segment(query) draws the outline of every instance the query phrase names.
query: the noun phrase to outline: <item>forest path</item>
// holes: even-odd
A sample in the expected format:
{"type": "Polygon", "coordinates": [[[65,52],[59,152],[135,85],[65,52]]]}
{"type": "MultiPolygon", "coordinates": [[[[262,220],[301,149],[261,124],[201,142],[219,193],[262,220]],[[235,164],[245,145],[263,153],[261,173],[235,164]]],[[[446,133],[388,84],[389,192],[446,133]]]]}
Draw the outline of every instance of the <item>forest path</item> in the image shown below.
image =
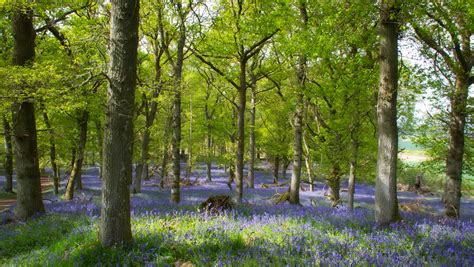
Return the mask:
{"type": "MultiPolygon", "coordinates": [[[[0,212],[3,212],[10,209],[10,207],[16,203],[16,199],[15,195],[12,194],[10,197],[2,198],[0,196],[0,212]]],[[[52,186],[53,185],[52,178],[48,177],[41,177],[41,189],[43,193],[47,192],[52,186]]]]}

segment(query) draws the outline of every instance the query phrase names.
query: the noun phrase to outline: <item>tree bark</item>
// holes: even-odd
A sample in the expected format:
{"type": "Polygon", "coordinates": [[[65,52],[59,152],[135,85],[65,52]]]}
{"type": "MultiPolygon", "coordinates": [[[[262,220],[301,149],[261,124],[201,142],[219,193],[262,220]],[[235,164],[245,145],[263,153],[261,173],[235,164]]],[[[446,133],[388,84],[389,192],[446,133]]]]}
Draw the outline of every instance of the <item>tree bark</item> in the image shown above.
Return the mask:
{"type": "Polygon", "coordinates": [[[41,103],[42,112],[44,122],[46,127],[47,127],[49,136],[50,154],[51,167],[53,172],[53,179],[54,191],[55,195],[58,195],[59,191],[59,182],[60,178],[59,169],[56,162],[56,155],[55,134],[49,119],[49,117],[45,108],[43,104],[41,103]]]}
{"type": "Polygon", "coordinates": [[[381,39],[380,50],[380,81],[377,105],[378,139],[378,153],[376,175],[375,210],[375,214],[376,222],[382,225],[385,225],[400,219],[398,207],[396,180],[397,159],[398,145],[397,111],[398,63],[398,41],[397,0],[386,0],[381,3],[382,5],[380,13],[380,35],[381,39]]]}
{"type": "Polygon", "coordinates": [[[78,120],[79,132],[79,137],[75,160],[73,166],[70,176],[68,180],[64,196],[65,200],[72,200],[74,196],[74,188],[82,190],[82,178],[81,180],[82,172],[82,168],[84,157],[85,148],[87,140],[87,133],[89,113],[87,110],[81,110],[81,116],[78,120]]]}
{"type": "MultiPolygon", "coordinates": [[[[299,192],[300,188],[301,168],[303,153],[302,145],[303,133],[304,98],[305,85],[306,81],[306,57],[303,52],[298,61],[297,69],[298,89],[296,103],[296,109],[294,115],[294,121],[293,125],[294,131],[293,154],[293,166],[289,192],[289,202],[292,204],[300,204],[299,192]]],[[[308,23],[308,16],[305,2],[301,2],[299,8],[302,25],[302,31],[306,31],[308,23]]]]}
{"type": "Polygon", "coordinates": [[[256,114],[256,91],[257,81],[255,76],[252,71],[250,71],[251,87],[250,117],[249,124],[249,155],[250,153],[248,172],[248,188],[254,188],[255,175],[254,171],[256,148],[255,128],[256,114]]]}
{"type": "MultiPolygon", "coordinates": [[[[145,127],[141,142],[140,160],[136,168],[136,173],[133,182],[133,189],[132,191],[134,194],[142,192],[141,191],[142,180],[146,177],[148,177],[148,156],[149,152],[150,134],[150,128],[153,123],[157,108],[156,104],[154,110],[148,110],[148,104],[146,104],[145,117],[145,127]],[[150,117],[152,112],[154,111],[153,117],[150,117]]],[[[152,107],[153,109],[153,104],[152,107]]]]}
{"type": "Polygon", "coordinates": [[[340,183],[341,171],[339,166],[336,162],[336,164],[333,163],[331,174],[328,180],[329,191],[329,195],[332,202],[333,207],[337,206],[340,200],[340,183]]]}
{"type": "Polygon", "coordinates": [[[289,158],[285,155],[283,158],[282,171],[282,179],[286,180],[287,178],[287,171],[289,166],[291,162],[289,158]]]}
{"type": "Polygon", "coordinates": [[[171,199],[175,202],[180,202],[180,155],[181,133],[181,101],[182,79],[182,70],[184,59],[184,49],[186,38],[186,31],[184,23],[183,18],[181,18],[180,27],[180,36],[178,41],[177,54],[176,64],[174,67],[174,89],[173,114],[173,134],[172,139],[173,173],[173,181],[171,189],[171,199]]]}
{"type": "Polygon", "coordinates": [[[170,154],[168,148],[168,144],[165,144],[163,152],[163,156],[161,165],[160,180],[160,187],[163,188],[164,188],[164,183],[166,178],[168,174],[168,161],[170,157],[170,154]]]}
{"type": "Polygon", "coordinates": [[[232,188],[232,184],[235,180],[235,171],[234,166],[232,163],[227,169],[229,174],[228,179],[228,180],[227,184],[230,189],[232,188]]]}
{"type": "Polygon", "coordinates": [[[69,175],[70,175],[74,167],[74,164],[76,160],[76,146],[73,146],[71,149],[71,159],[68,171],[69,175]]]}
{"type": "Polygon", "coordinates": [[[301,173],[301,168],[303,152],[302,149],[303,122],[303,93],[298,91],[296,106],[296,110],[294,116],[294,128],[293,157],[293,167],[291,179],[290,184],[290,189],[289,202],[292,204],[299,204],[300,202],[299,196],[301,173]]]}
{"type": "Polygon", "coordinates": [[[239,101],[238,103],[237,128],[237,143],[236,164],[235,179],[236,183],[235,200],[240,203],[243,197],[243,179],[244,175],[243,171],[244,167],[244,160],[245,138],[245,121],[246,99],[247,84],[246,77],[246,67],[247,59],[243,55],[240,60],[240,80],[238,94],[239,101]]]}
{"type": "MultiPolygon", "coordinates": [[[[161,78],[161,58],[162,52],[158,51],[158,47],[155,50],[155,82],[157,83],[157,87],[153,90],[151,102],[150,108],[148,110],[148,100],[146,105],[145,120],[145,128],[142,139],[140,161],[137,167],[137,170],[135,178],[133,182],[133,193],[141,193],[141,184],[143,180],[149,180],[148,166],[149,154],[150,133],[150,129],[153,124],[156,117],[157,110],[158,106],[156,99],[162,91],[161,78]]],[[[144,95],[145,101],[147,97],[144,95]]]]}
{"type": "MultiPolygon", "coordinates": [[[[209,121],[207,123],[207,134],[206,138],[207,144],[207,148],[206,167],[206,180],[209,182],[213,181],[212,180],[212,176],[211,172],[212,162],[211,163],[212,155],[212,127],[209,121]]],[[[207,102],[206,105],[206,111],[207,113],[208,106],[207,102]]]]}
{"type": "Polygon", "coordinates": [[[13,193],[13,150],[11,128],[7,118],[4,114],[2,118],[4,134],[5,150],[5,160],[4,164],[5,168],[5,178],[4,191],[7,192],[13,193]]]}
{"type": "MultiPolygon", "coordinates": [[[[206,136],[207,148],[206,146],[207,151],[206,162],[206,180],[209,182],[213,181],[212,180],[211,168],[212,166],[213,147],[212,136],[212,122],[214,115],[215,109],[215,105],[212,110],[212,112],[209,105],[209,101],[211,94],[211,82],[209,78],[207,81],[206,95],[205,98],[205,111],[206,125],[207,129],[206,136]]],[[[215,104],[219,103],[218,102],[218,99],[217,97],[215,104]]]]}
{"type": "Polygon", "coordinates": [[[133,121],[137,63],[139,0],[112,0],[110,39],[109,49],[110,61],[108,74],[109,84],[106,119],[106,125],[104,133],[104,149],[102,199],[100,226],[100,241],[103,246],[109,247],[123,242],[127,243],[132,241],[130,218],[130,195],[129,186],[132,181],[133,137],[133,121]]]}
{"type": "Polygon", "coordinates": [[[103,163],[103,131],[102,126],[99,120],[97,120],[99,119],[95,120],[95,124],[97,136],[98,149],[99,153],[99,160],[100,164],[99,169],[99,178],[102,179],[103,166],[102,161],[103,163]]]}
{"type": "Polygon", "coordinates": [[[454,94],[451,98],[451,113],[449,125],[449,136],[448,149],[446,161],[446,174],[447,178],[443,200],[445,205],[445,212],[446,216],[459,219],[460,215],[460,205],[462,176],[462,170],[465,140],[465,130],[464,132],[467,111],[466,111],[468,92],[468,82],[469,76],[465,75],[458,75],[456,78],[456,88],[454,94]]]}
{"type": "Polygon", "coordinates": [[[164,141],[163,148],[163,155],[161,164],[160,179],[160,187],[164,189],[164,182],[168,175],[168,162],[172,155],[170,155],[171,152],[169,148],[169,138],[173,116],[172,115],[167,119],[168,123],[166,127],[165,128],[163,140],[164,141]]]}
{"type": "MultiPolygon", "coordinates": [[[[35,109],[33,99],[29,98],[13,103],[12,108],[14,147],[14,152],[16,160],[17,200],[17,205],[15,211],[16,216],[20,219],[26,219],[34,215],[45,211],[42,199],[40,176],[37,146],[37,135],[36,128],[35,109]]],[[[35,56],[35,33],[32,20],[33,14],[32,10],[27,7],[15,7],[13,11],[13,37],[14,41],[13,52],[12,65],[19,66],[27,66],[32,64],[35,56]]]]}
{"type": "Polygon", "coordinates": [[[190,108],[189,125],[188,144],[188,154],[186,168],[186,179],[188,179],[190,178],[193,167],[193,147],[192,132],[193,118],[192,105],[192,94],[190,94],[190,108]]]}
{"type": "Polygon", "coordinates": [[[310,151],[308,145],[306,141],[306,137],[304,135],[303,137],[304,153],[304,157],[305,161],[306,169],[310,185],[310,191],[313,192],[314,190],[314,183],[315,179],[314,178],[313,167],[313,163],[311,158],[310,151]]]}
{"type": "Polygon", "coordinates": [[[350,170],[348,182],[348,206],[350,210],[352,210],[354,205],[355,182],[357,173],[357,161],[358,157],[359,143],[353,138],[352,137],[351,144],[351,154],[350,170]]]}
{"type": "Polygon", "coordinates": [[[278,184],[279,174],[280,162],[280,158],[279,156],[275,156],[274,158],[273,167],[273,184],[278,184]]]}

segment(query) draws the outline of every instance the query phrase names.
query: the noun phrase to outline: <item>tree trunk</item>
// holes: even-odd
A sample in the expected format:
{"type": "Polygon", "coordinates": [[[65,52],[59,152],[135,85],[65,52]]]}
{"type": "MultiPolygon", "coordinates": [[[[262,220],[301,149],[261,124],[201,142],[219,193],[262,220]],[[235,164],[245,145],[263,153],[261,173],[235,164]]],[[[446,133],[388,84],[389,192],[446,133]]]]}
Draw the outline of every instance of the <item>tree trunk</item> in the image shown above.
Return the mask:
{"type": "Polygon", "coordinates": [[[232,164],[228,167],[227,171],[228,170],[229,175],[227,184],[230,189],[232,189],[232,184],[235,180],[235,170],[233,165],[232,164]]]}
{"type": "MultiPolygon", "coordinates": [[[[165,143],[163,150],[163,155],[161,164],[160,177],[160,187],[163,188],[164,188],[164,184],[166,177],[167,179],[168,171],[168,161],[170,157],[170,152],[168,148],[168,144],[169,143],[165,143]]],[[[164,141],[166,142],[166,140],[164,141]]]]}
{"type": "Polygon", "coordinates": [[[254,172],[255,159],[256,149],[255,128],[256,112],[256,85],[257,81],[255,75],[250,71],[251,87],[251,102],[249,126],[249,151],[250,155],[248,167],[248,188],[254,188],[255,173],[254,172]]]}
{"type": "Polygon", "coordinates": [[[89,115],[88,111],[82,111],[81,118],[79,123],[80,129],[80,134],[79,141],[78,152],[75,165],[76,173],[75,171],[76,176],[75,181],[75,185],[76,189],[81,190],[83,189],[82,178],[82,167],[84,162],[84,158],[85,148],[87,141],[87,135],[88,123],[89,115]]]}
{"type": "Polygon", "coordinates": [[[340,199],[340,181],[341,173],[340,168],[338,164],[334,165],[333,165],[332,169],[331,174],[328,180],[329,191],[329,195],[332,202],[332,206],[335,207],[339,203],[340,199]]]}
{"type": "Polygon", "coordinates": [[[357,162],[358,156],[359,144],[356,139],[352,139],[351,143],[352,153],[350,165],[350,170],[348,182],[348,206],[350,210],[352,210],[354,205],[355,182],[357,173],[357,162]]]}
{"type": "Polygon", "coordinates": [[[74,167],[74,164],[76,160],[76,146],[73,146],[71,150],[71,159],[68,172],[69,172],[69,176],[70,175],[74,167]]]}
{"type": "Polygon", "coordinates": [[[68,180],[64,196],[65,200],[72,200],[74,195],[74,187],[77,189],[82,190],[82,183],[81,179],[82,173],[82,168],[84,157],[84,153],[87,140],[87,134],[88,120],[89,112],[86,110],[81,111],[81,116],[78,122],[79,130],[80,128],[79,135],[79,140],[77,150],[77,152],[73,166],[70,176],[68,180]]]}
{"type": "MultiPolygon", "coordinates": [[[[154,122],[157,110],[157,105],[156,101],[152,100],[151,106],[150,110],[146,109],[145,116],[146,116],[145,127],[142,139],[141,146],[140,163],[137,165],[135,178],[133,181],[133,193],[141,193],[141,188],[142,180],[147,180],[149,175],[148,174],[148,163],[149,153],[150,133],[150,129],[154,122]]],[[[159,94],[160,90],[158,89],[154,91],[152,98],[155,99],[159,94]]]]}
{"type": "Polygon", "coordinates": [[[310,191],[313,192],[314,190],[314,180],[315,182],[313,171],[313,163],[310,154],[309,148],[306,141],[306,137],[304,136],[303,135],[304,154],[306,169],[310,185],[310,191]]]}
{"type": "Polygon", "coordinates": [[[285,156],[283,157],[282,172],[282,179],[286,180],[287,174],[287,170],[291,162],[287,156],[285,156]]]}
{"type": "Polygon", "coordinates": [[[292,204],[300,204],[299,195],[300,186],[301,168],[303,152],[302,149],[303,113],[303,93],[299,91],[297,98],[295,115],[294,116],[294,133],[293,154],[294,152],[293,161],[293,167],[290,185],[290,189],[289,202],[292,204]]]}
{"type": "Polygon", "coordinates": [[[140,162],[136,165],[135,170],[135,176],[133,177],[132,186],[132,193],[134,194],[141,193],[141,180],[144,164],[141,162],[140,162]]]}
{"type": "Polygon", "coordinates": [[[246,77],[246,64],[247,62],[244,56],[240,60],[240,79],[238,95],[239,100],[238,104],[237,125],[237,142],[236,165],[236,170],[235,174],[236,178],[236,192],[235,198],[236,202],[241,202],[243,197],[243,179],[244,175],[243,171],[244,167],[244,160],[245,138],[245,121],[246,99],[247,84],[246,77]]]}
{"type": "MultiPolygon", "coordinates": [[[[300,204],[299,192],[300,188],[301,168],[303,152],[302,148],[303,130],[304,101],[304,96],[306,77],[306,57],[303,51],[299,58],[297,69],[298,89],[296,103],[296,109],[294,115],[294,122],[293,126],[294,130],[293,155],[293,166],[289,192],[289,202],[292,204],[300,204]]],[[[302,25],[302,31],[307,30],[308,16],[305,3],[302,1],[299,7],[302,25]]]]}
{"type": "Polygon", "coordinates": [[[55,195],[58,195],[59,191],[59,182],[60,178],[59,169],[56,162],[56,154],[55,137],[54,139],[55,134],[50,122],[47,112],[43,104],[41,102],[41,106],[43,113],[43,120],[48,130],[49,137],[50,151],[50,156],[51,166],[53,173],[53,179],[54,191],[55,195]]]}
{"type": "MultiPolygon", "coordinates": [[[[208,122],[207,129],[207,135],[206,140],[207,138],[207,149],[206,168],[206,179],[209,183],[210,182],[212,181],[212,177],[211,170],[212,164],[211,160],[212,154],[212,128],[210,124],[210,122],[208,122]]],[[[207,105],[206,103],[206,107],[207,109],[207,105]]]]}
{"type": "Polygon", "coordinates": [[[280,158],[279,156],[275,156],[274,158],[273,167],[273,184],[278,184],[279,172],[280,162],[280,158]]]}
{"type": "Polygon", "coordinates": [[[181,104],[182,70],[184,58],[184,47],[186,38],[185,34],[184,21],[181,21],[180,28],[180,37],[178,42],[177,57],[176,63],[174,71],[174,87],[173,118],[173,129],[172,144],[173,166],[173,181],[171,189],[171,199],[175,202],[180,202],[180,154],[181,132],[181,104]]]}
{"type": "Polygon", "coordinates": [[[99,154],[99,163],[100,161],[99,170],[99,178],[102,179],[103,166],[102,161],[103,163],[103,130],[100,122],[98,119],[96,120],[95,121],[96,130],[97,134],[97,138],[99,154]]]}
{"type": "Polygon", "coordinates": [[[449,140],[447,157],[446,162],[446,174],[447,178],[443,200],[445,205],[445,212],[446,216],[454,218],[459,218],[461,192],[462,176],[463,154],[464,156],[465,130],[464,132],[467,111],[466,110],[468,91],[468,76],[460,77],[460,74],[456,78],[456,89],[454,94],[451,98],[451,112],[449,128],[449,140]]]}
{"type": "Polygon", "coordinates": [[[205,106],[205,114],[207,131],[206,134],[206,141],[207,145],[206,150],[207,148],[206,154],[207,152],[206,159],[206,180],[209,182],[213,181],[212,180],[211,168],[212,166],[212,133],[212,126],[213,112],[211,113],[209,106],[209,99],[211,95],[210,89],[211,85],[211,81],[208,81],[207,88],[206,87],[205,106]]]}
{"type": "Polygon", "coordinates": [[[375,209],[375,214],[376,222],[382,225],[386,225],[399,219],[396,178],[398,143],[397,114],[396,106],[397,102],[398,70],[398,41],[397,0],[382,1],[382,6],[380,16],[380,34],[381,38],[380,51],[380,81],[377,105],[378,139],[378,152],[376,176],[375,209]]]}
{"type": "MultiPolygon", "coordinates": [[[[16,163],[17,197],[17,205],[15,211],[16,216],[20,219],[26,219],[37,213],[45,211],[42,199],[40,176],[37,147],[37,138],[34,101],[30,97],[19,102],[14,102],[12,108],[14,147],[16,163]]],[[[15,7],[13,11],[13,40],[14,38],[12,65],[19,66],[26,66],[32,64],[35,56],[35,33],[32,20],[33,14],[32,10],[27,7],[15,7]]]]}
{"type": "Polygon", "coordinates": [[[109,73],[108,71],[109,84],[106,119],[106,125],[104,133],[104,148],[102,202],[100,225],[100,240],[103,246],[109,247],[124,242],[128,243],[132,241],[130,218],[130,195],[129,186],[132,181],[133,137],[133,122],[137,59],[138,35],[139,0],[117,0],[112,2],[109,52],[110,56],[109,73]]]}
{"type": "Polygon", "coordinates": [[[188,179],[190,178],[193,167],[193,161],[192,159],[193,155],[193,151],[192,144],[193,146],[192,133],[193,116],[192,107],[192,94],[190,94],[190,109],[189,126],[188,145],[188,155],[186,167],[186,178],[188,179]]]}
{"type": "MultiPolygon", "coordinates": [[[[181,95],[179,85],[175,85],[175,91],[173,107],[173,124],[172,149],[172,166],[173,182],[171,188],[171,197],[174,202],[180,202],[180,152],[181,130],[181,95]]],[[[176,83],[176,77],[175,80],[176,83]]]]}
{"type": "Polygon", "coordinates": [[[3,115],[3,127],[4,131],[5,153],[5,160],[4,164],[5,168],[5,180],[4,191],[7,192],[13,193],[13,148],[12,143],[11,128],[6,116],[7,115],[3,115]]]}

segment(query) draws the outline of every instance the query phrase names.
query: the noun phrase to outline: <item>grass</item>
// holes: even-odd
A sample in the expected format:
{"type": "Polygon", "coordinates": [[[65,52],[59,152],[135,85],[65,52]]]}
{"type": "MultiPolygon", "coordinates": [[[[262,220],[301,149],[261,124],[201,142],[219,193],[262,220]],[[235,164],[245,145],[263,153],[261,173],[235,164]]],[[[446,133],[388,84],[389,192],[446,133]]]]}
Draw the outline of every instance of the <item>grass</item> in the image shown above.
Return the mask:
{"type": "MultiPolygon", "coordinates": [[[[338,263],[344,265],[382,265],[389,264],[432,265],[474,262],[472,255],[474,238],[472,225],[454,222],[422,221],[408,217],[407,221],[388,228],[378,228],[365,219],[370,211],[362,210],[354,214],[332,209],[313,210],[309,209],[280,207],[278,211],[271,214],[256,210],[249,206],[243,205],[238,208],[238,212],[213,216],[187,211],[180,209],[172,213],[146,212],[133,216],[132,223],[134,241],[132,245],[103,248],[98,241],[98,218],[81,215],[61,214],[49,214],[31,220],[24,224],[11,224],[0,227],[0,265],[5,266],[15,265],[26,266],[47,265],[47,266],[140,265],[173,266],[177,262],[190,262],[198,266],[288,266],[302,266],[338,263]],[[452,253],[437,253],[437,248],[443,248],[450,245],[455,245],[456,251],[452,253]]],[[[192,207],[183,207],[188,210],[192,207]]]]}

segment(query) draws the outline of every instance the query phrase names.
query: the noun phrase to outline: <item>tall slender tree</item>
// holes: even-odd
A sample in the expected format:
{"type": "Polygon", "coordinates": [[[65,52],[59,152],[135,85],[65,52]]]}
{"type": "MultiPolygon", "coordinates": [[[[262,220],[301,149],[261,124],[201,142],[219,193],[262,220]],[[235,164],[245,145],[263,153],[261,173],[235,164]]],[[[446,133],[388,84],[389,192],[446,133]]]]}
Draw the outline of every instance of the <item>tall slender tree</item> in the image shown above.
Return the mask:
{"type": "Polygon", "coordinates": [[[446,86],[449,87],[447,95],[450,103],[449,122],[448,130],[449,138],[446,156],[446,182],[444,195],[445,213],[447,217],[459,218],[463,164],[463,158],[465,150],[465,132],[466,118],[468,114],[467,105],[470,86],[474,83],[474,77],[472,70],[474,59],[472,44],[473,29],[472,14],[469,14],[469,2],[458,2],[425,0],[416,3],[414,10],[415,16],[411,21],[417,39],[434,53],[427,53],[434,63],[436,70],[449,80],[454,80],[453,84],[446,86]],[[443,73],[444,68],[439,65],[446,65],[447,72],[443,73]]]}
{"type": "Polygon", "coordinates": [[[380,48],[380,81],[377,105],[378,141],[378,154],[376,172],[375,215],[377,223],[382,224],[388,224],[399,219],[396,179],[398,144],[397,113],[398,63],[398,40],[399,18],[399,4],[397,0],[380,0],[380,37],[381,41],[380,48]]]}
{"type": "Polygon", "coordinates": [[[42,109],[43,121],[48,131],[49,137],[50,159],[53,176],[54,192],[57,196],[59,192],[59,188],[60,172],[59,167],[56,161],[56,151],[55,132],[51,124],[48,113],[43,103],[40,103],[41,109],[42,109]]]}
{"type": "MultiPolygon", "coordinates": [[[[42,200],[40,176],[37,146],[37,138],[34,99],[28,95],[28,88],[20,88],[27,96],[15,102],[12,107],[13,115],[13,124],[14,152],[16,161],[17,195],[17,205],[15,211],[16,216],[21,219],[26,219],[37,213],[45,211],[42,200]]],[[[36,35],[33,26],[33,10],[29,7],[16,4],[13,10],[13,33],[14,43],[12,65],[27,67],[33,63],[35,56],[35,39],[36,35]]]]}
{"type": "MultiPolygon", "coordinates": [[[[293,153],[293,166],[289,192],[289,202],[293,204],[300,204],[299,194],[300,186],[301,173],[303,153],[303,126],[304,104],[304,92],[306,84],[306,75],[307,59],[303,50],[299,57],[296,71],[298,82],[298,86],[296,104],[296,109],[294,115],[294,119],[293,126],[294,130],[293,153]]],[[[308,16],[306,2],[302,0],[299,7],[302,31],[306,31],[308,24],[308,16]]]]}
{"type": "MultiPolygon", "coordinates": [[[[196,49],[193,50],[194,55],[205,64],[223,78],[236,89],[238,94],[237,107],[237,148],[235,162],[235,174],[236,188],[234,197],[236,202],[241,202],[243,197],[244,161],[245,143],[245,115],[247,99],[247,91],[248,85],[247,74],[247,70],[249,66],[249,61],[257,55],[263,48],[280,30],[269,23],[270,27],[262,27],[256,23],[251,26],[245,24],[249,22],[247,19],[250,15],[259,16],[259,11],[264,18],[264,8],[255,3],[248,1],[237,1],[237,3],[232,2],[224,6],[223,18],[228,18],[232,25],[224,24],[220,17],[214,25],[217,28],[210,32],[215,34],[232,28],[233,42],[223,42],[220,46],[227,46],[225,50],[224,54],[215,56],[202,53],[196,49]],[[223,59],[227,60],[226,67],[221,67],[213,59],[223,59]],[[252,28],[261,28],[264,33],[247,32],[252,28]],[[229,75],[229,64],[235,68],[231,73],[234,75],[229,75]]],[[[209,50],[216,50],[214,46],[208,45],[209,50]]],[[[214,38],[210,33],[208,39],[214,38]]],[[[210,42],[215,43],[214,39],[210,42]]]]}
{"type": "Polygon", "coordinates": [[[78,144],[76,152],[75,160],[74,160],[71,173],[67,183],[65,193],[64,195],[65,199],[70,200],[74,197],[74,188],[82,189],[82,178],[81,180],[82,172],[82,167],[84,159],[85,148],[87,140],[87,132],[89,116],[89,112],[85,109],[80,111],[80,118],[78,119],[79,137],[78,144]]]}
{"type": "Polygon", "coordinates": [[[104,133],[102,203],[100,225],[100,240],[103,246],[111,246],[123,242],[130,242],[132,238],[130,218],[130,197],[129,186],[132,181],[133,135],[133,122],[137,61],[138,36],[139,0],[113,0],[112,5],[110,26],[110,45],[109,49],[110,61],[108,76],[109,82],[106,121],[104,133]]]}

